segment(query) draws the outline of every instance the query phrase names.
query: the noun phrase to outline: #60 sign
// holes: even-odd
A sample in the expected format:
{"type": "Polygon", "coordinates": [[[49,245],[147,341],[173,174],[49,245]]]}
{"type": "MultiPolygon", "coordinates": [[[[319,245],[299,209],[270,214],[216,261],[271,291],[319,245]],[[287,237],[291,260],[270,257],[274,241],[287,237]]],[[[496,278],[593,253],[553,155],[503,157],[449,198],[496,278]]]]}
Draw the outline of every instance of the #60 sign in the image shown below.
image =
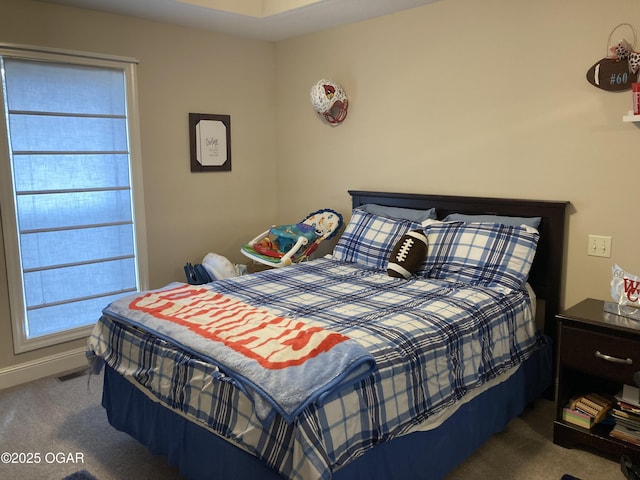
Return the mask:
{"type": "Polygon", "coordinates": [[[586,77],[588,82],[594,86],[603,90],[614,92],[621,91],[630,90],[632,85],[636,80],[636,75],[630,71],[628,60],[620,60],[609,58],[603,58],[594,64],[587,72],[586,77]]]}

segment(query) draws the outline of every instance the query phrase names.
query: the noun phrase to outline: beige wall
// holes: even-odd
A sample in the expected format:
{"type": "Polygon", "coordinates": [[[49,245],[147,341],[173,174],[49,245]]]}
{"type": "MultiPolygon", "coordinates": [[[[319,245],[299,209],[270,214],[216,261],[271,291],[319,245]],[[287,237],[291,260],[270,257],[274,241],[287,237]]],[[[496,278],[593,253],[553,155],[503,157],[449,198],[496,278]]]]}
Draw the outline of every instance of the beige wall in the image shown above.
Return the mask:
{"type": "MultiPolygon", "coordinates": [[[[621,122],[631,105],[631,93],[607,93],[590,86],[585,79],[587,69],[606,54],[607,38],[616,24],[640,21],[640,4],[635,0],[600,2],[541,0],[443,0],[417,9],[273,44],[25,0],[0,0],[0,42],[35,44],[129,56],[139,58],[139,96],[151,287],[182,278],[182,264],[213,250],[239,262],[238,245],[273,221],[289,222],[323,205],[349,214],[348,188],[431,193],[515,197],[571,201],[567,244],[565,305],[572,304],[587,296],[607,298],[612,264],[640,274],[635,238],[639,238],[635,213],[639,126],[621,122]],[[231,114],[233,172],[191,175],[188,168],[187,112],[231,114]],[[342,83],[350,99],[349,117],[339,127],[329,127],[316,118],[309,102],[309,87],[324,76],[342,83]],[[586,240],[589,233],[613,236],[613,256],[609,259],[586,256],[586,240]]],[[[82,344],[80,343],[14,356],[12,350],[5,274],[0,274],[0,368],[82,344]]],[[[613,39],[632,38],[623,28],[613,39]]]]}
{"type": "MultiPolygon", "coordinates": [[[[183,266],[186,261],[200,261],[207,252],[214,251],[240,262],[239,246],[269,224],[275,222],[276,210],[275,186],[277,181],[275,133],[274,46],[270,43],[232,37],[113,15],[25,0],[0,0],[0,42],[37,45],[133,57],[138,59],[138,82],[150,287],[158,287],[171,281],[184,279],[183,266]],[[231,115],[232,155],[232,172],[191,174],[189,166],[188,112],[223,114],[231,115]]],[[[4,255],[0,257],[0,368],[29,361],[83,345],[82,341],[17,355],[13,355],[4,255]]]]}
{"type": "MultiPolygon", "coordinates": [[[[640,3],[635,0],[600,2],[541,0],[441,0],[431,5],[276,44],[278,119],[279,215],[291,218],[321,202],[348,212],[347,189],[367,189],[426,193],[513,197],[571,201],[566,262],[565,306],[589,296],[607,299],[613,263],[640,275],[639,224],[636,217],[639,194],[640,125],[621,122],[631,106],[631,92],[607,93],[586,83],[586,70],[607,54],[607,40],[614,27],[626,21],[640,28],[640,3]],[[349,115],[343,124],[333,128],[314,118],[308,99],[309,87],[322,78],[332,78],[342,84],[350,99],[349,115]],[[613,236],[611,259],[586,256],[588,233],[613,236]],[[301,178],[314,181],[311,189],[301,178]]],[[[630,29],[619,29],[613,39],[633,39],[630,29]]]]}

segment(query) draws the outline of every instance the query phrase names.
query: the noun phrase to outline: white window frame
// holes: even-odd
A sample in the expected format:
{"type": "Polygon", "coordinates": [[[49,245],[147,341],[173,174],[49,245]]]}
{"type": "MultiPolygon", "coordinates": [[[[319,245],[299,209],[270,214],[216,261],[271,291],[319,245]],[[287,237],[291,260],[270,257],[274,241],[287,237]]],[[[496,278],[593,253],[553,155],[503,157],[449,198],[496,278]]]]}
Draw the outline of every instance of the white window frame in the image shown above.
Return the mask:
{"type": "MultiPolygon", "coordinates": [[[[142,161],[140,141],[136,70],[137,60],[125,57],[103,55],[84,52],[0,43],[0,57],[114,68],[123,71],[126,79],[127,122],[131,178],[137,283],[140,290],[148,289],[148,275],[143,183],[142,178],[142,161]]],[[[6,118],[7,113],[3,95],[0,95],[0,109],[3,113],[0,117],[0,210],[2,214],[2,224],[13,336],[14,353],[21,353],[86,337],[91,333],[92,325],[72,329],[57,333],[32,338],[28,338],[25,326],[26,316],[17,224],[15,216],[16,208],[16,200],[9,154],[9,148],[6,118]]],[[[101,313],[97,312],[96,321],[101,313]]]]}

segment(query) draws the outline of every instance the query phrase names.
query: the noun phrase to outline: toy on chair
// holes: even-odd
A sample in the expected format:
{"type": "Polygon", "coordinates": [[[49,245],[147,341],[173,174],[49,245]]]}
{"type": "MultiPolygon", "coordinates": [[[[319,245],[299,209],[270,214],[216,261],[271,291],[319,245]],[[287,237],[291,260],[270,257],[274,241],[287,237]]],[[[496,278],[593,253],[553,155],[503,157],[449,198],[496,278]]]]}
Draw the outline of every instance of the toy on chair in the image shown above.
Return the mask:
{"type": "Polygon", "coordinates": [[[242,253],[253,260],[263,264],[275,267],[281,267],[305,260],[314,252],[322,241],[335,235],[338,231],[342,224],[342,215],[330,209],[324,209],[315,212],[306,217],[302,222],[294,224],[273,226],[268,230],[263,232],[241,248],[242,253]]]}

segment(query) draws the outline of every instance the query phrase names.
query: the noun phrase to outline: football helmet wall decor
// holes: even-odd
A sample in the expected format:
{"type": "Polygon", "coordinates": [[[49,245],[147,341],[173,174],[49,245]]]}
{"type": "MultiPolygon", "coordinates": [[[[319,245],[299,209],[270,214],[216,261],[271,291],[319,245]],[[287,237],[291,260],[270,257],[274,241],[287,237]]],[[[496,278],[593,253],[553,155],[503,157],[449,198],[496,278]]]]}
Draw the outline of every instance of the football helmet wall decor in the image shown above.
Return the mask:
{"type": "Polygon", "coordinates": [[[322,115],[328,123],[335,126],[341,123],[347,117],[348,99],[342,87],[333,81],[322,79],[315,84],[311,89],[310,96],[312,105],[318,114],[322,115]]]}

